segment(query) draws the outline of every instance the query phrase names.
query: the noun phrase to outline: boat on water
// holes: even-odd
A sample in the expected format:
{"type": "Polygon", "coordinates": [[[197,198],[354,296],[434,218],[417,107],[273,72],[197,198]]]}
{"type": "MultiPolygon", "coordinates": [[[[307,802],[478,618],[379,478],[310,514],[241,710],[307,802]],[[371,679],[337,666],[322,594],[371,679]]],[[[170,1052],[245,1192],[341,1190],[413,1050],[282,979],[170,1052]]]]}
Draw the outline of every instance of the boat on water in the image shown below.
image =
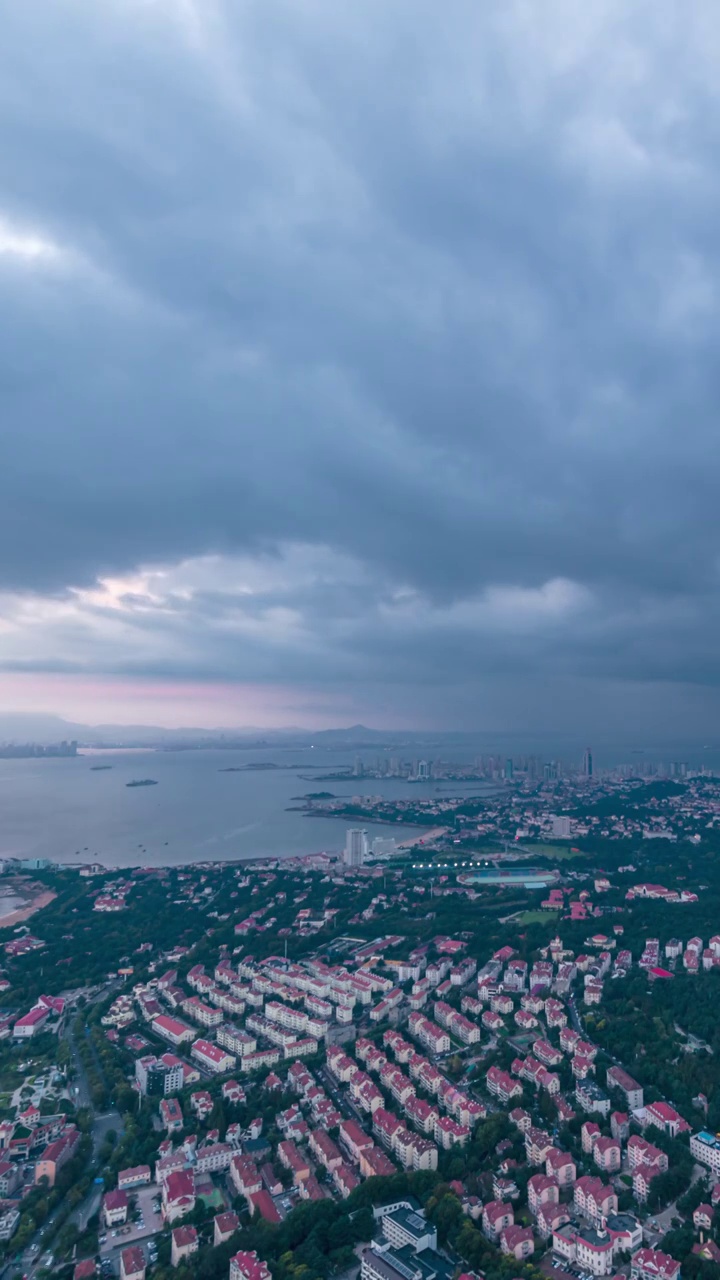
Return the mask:
{"type": "Polygon", "coordinates": [[[158,785],[157,780],[151,779],[142,779],[138,780],[132,780],[126,783],[125,786],[130,788],[135,787],[142,787],[158,785]]]}

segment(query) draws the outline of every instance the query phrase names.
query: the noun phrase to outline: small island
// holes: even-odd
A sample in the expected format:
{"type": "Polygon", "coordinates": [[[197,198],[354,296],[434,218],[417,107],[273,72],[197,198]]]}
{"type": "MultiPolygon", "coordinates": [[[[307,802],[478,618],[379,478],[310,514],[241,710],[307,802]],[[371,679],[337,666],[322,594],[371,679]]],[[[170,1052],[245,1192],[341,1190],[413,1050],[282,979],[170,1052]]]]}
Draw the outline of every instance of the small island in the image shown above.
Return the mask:
{"type": "Polygon", "coordinates": [[[126,783],[126,787],[144,787],[158,785],[157,780],[151,779],[143,779],[139,780],[132,780],[126,783]]]}
{"type": "Polygon", "coordinates": [[[222,773],[234,773],[250,771],[265,771],[274,770],[278,768],[276,764],[268,762],[251,762],[240,766],[231,766],[218,769],[222,773]]]}
{"type": "Polygon", "coordinates": [[[321,791],[292,797],[293,800],[304,801],[327,800],[335,799],[339,798],[334,793],[325,791],[321,791]]]}

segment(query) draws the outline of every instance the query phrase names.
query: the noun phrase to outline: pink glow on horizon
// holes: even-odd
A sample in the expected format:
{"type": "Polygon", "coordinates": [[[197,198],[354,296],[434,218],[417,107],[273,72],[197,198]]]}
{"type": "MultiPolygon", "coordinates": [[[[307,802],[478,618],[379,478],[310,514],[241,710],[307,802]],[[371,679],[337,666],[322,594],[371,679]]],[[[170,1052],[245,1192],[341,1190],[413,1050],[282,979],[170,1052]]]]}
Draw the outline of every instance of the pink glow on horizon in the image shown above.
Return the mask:
{"type": "Polygon", "coordinates": [[[279,728],[297,725],[312,728],[339,727],[358,717],[350,699],[309,690],[270,685],[145,680],[116,677],[88,677],[51,673],[0,673],[0,712],[8,714],[25,713],[58,715],[68,720],[86,723],[147,724],[170,728],[194,727],[203,728],[279,728]]]}

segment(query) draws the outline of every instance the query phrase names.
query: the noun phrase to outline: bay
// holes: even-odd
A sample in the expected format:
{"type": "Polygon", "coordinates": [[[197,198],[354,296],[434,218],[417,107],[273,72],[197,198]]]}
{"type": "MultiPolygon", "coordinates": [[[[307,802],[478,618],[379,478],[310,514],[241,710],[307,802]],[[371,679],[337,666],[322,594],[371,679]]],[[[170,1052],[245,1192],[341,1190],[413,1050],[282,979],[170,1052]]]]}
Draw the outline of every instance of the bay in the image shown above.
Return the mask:
{"type": "MultiPolygon", "coordinates": [[[[297,797],[313,791],[328,791],[338,795],[380,795],[397,799],[480,793],[488,789],[481,784],[448,782],[417,785],[398,780],[350,778],[346,781],[308,781],[313,775],[353,766],[353,755],[347,752],[273,748],[244,750],[122,751],[53,759],[0,759],[0,855],[79,864],[96,860],[109,867],[154,866],[206,861],[289,857],[325,851],[337,854],[344,845],[347,821],[287,812],[297,797]],[[155,786],[128,787],[126,782],[148,778],[156,780],[155,786]],[[276,764],[274,769],[246,769],[249,763],[276,764]]],[[[420,828],[370,823],[369,836],[393,836],[399,840],[424,833],[420,828]]]]}

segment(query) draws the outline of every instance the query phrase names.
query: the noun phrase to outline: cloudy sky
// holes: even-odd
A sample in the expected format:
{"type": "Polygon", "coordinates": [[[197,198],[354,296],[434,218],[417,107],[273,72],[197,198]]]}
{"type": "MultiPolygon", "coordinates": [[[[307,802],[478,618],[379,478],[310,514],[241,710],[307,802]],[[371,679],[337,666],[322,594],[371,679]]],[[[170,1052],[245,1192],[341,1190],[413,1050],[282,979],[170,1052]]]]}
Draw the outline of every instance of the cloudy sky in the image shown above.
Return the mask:
{"type": "Polygon", "coordinates": [[[361,0],[68,0],[10,5],[3,14],[0,77],[0,703],[4,709],[57,711],[77,718],[206,724],[370,724],[395,726],[708,733],[720,713],[719,185],[720,39],[716,0],[453,0],[361,0]]]}

